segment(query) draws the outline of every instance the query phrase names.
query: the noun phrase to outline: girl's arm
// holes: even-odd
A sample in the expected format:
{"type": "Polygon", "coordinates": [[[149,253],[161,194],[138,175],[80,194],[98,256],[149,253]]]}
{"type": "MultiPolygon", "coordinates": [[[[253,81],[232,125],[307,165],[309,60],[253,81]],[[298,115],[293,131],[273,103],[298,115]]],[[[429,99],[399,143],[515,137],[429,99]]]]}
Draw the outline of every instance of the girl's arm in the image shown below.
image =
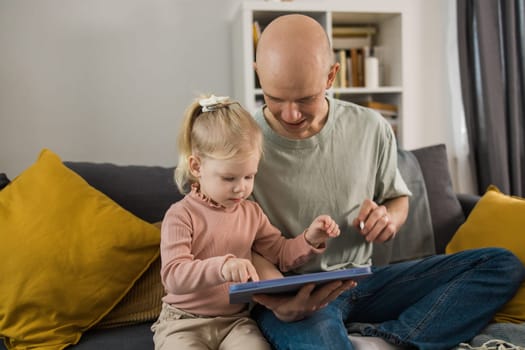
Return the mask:
{"type": "Polygon", "coordinates": [[[265,280],[269,279],[282,278],[283,276],[281,272],[279,271],[277,267],[268,260],[256,252],[252,251],[252,263],[256,270],[260,280],[265,280]]]}
{"type": "Polygon", "coordinates": [[[221,271],[225,261],[235,256],[230,254],[204,259],[198,259],[193,254],[193,229],[191,223],[191,219],[188,214],[183,211],[178,211],[172,207],[168,212],[162,223],[160,248],[161,254],[161,278],[166,290],[171,293],[176,294],[187,294],[203,288],[212,287],[225,282],[221,271]]]}

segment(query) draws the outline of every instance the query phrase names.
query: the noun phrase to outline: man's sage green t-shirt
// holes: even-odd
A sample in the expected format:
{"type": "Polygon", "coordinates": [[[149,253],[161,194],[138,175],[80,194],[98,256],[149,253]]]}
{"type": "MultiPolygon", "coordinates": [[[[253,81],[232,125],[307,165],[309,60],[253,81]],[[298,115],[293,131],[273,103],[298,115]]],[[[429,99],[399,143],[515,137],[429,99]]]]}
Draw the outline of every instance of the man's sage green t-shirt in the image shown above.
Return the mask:
{"type": "Polygon", "coordinates": [[[389,123],[377,112],[349,102],[328,98],[329,106],[329,114],[326,124],[319,133],[307,139],[298,140],[290,139],[280,136],[271,129],[264,118],[262,108],[257,111],[255,118],[262,127],[264,135],[264,151],[255,180],[253,198],[258,202],[273,224],[279,228],[285,236],[292,237],[302,233],[318,215],[328,214],[337,222],[341,230],[339,237],[328,240],[326,251],[297,270],[297,272],[311,272],[367,265],[371,264],[372,245],[366,242],[351,224],[365,199],[372,199],[379,204],[388,199],[411,194],[397,169],[397,149],[395,137],[389,123]]]}

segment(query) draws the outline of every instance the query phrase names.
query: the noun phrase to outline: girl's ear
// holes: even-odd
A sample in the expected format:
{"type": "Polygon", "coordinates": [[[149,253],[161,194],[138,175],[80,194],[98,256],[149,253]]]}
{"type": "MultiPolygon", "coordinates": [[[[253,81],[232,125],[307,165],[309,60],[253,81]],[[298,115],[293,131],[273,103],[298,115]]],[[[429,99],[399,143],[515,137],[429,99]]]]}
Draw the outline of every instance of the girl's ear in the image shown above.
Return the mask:
{"type": "Polygon", "coordinates": [[[188,157],[188,161],[190,173],[196,178],[199,178],[201,174],[200,170],[201,168],[201,161],[199,157],[192,155],[188,157]]]}

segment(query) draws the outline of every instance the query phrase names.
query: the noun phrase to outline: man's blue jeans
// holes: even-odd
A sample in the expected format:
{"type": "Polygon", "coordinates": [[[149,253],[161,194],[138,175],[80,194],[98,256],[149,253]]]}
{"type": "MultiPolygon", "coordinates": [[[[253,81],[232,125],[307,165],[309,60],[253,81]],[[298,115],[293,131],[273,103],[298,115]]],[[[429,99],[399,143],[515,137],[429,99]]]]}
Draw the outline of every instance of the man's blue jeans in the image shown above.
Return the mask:
{"type": "Polygon", "coordinates": [[[254,308],[253,315],[267,339],[279,350],[320,349],[335,350],[354,349],[348,339],[346,324],[356,322],[369,324],[361,326],[361,334],[379,336],[392,343],[417,349],[449,349],[472,338],[489,322],[500,307],[514,295],[525,277],[525,270],[522,263],[508,250],[497,248],[485,248],[448,255],[438,255],[419,260],[372,268],[375,274],[359,283],[357,287],[342,294],[333,302],[304,320],[288,323],[281,322],[268,310],[260,306],[254,308]]]}

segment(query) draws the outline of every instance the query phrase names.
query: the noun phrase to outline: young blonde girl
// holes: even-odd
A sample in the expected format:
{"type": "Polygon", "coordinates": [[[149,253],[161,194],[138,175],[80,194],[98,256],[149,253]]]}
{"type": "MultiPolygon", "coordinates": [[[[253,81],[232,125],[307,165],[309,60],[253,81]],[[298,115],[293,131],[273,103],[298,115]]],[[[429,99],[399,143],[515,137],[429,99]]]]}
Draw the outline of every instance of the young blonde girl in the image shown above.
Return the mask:
{"type": "Polygon", "coordinates": [[[247,199],[252,192],[254,178],[263,149],[261,130],[250,114],[237,103],[226,98],[212,95],[193,102],[187,109],[178,142],[179,150],[179,160],[175,174],[175,180],[180,191],[186,194],[184,198],[170,207],[163,220],[161,232],[161,276],[166,292],[161,313],[157,322],[153,325],[155,349],[270,349],[254,321],[249,317],[247,304],[229,304],[228,289],[231,283],[260,279],[252,263],[252,250],[261,255],[284,271],[290,270],[307,261],[310,257],[323,251],[326,239],[339,235],[339,228],[329,216],[321,215],[300,235],[293,239],[285,239],[279,230],[272,226],[258,205],[247,199]]]}

